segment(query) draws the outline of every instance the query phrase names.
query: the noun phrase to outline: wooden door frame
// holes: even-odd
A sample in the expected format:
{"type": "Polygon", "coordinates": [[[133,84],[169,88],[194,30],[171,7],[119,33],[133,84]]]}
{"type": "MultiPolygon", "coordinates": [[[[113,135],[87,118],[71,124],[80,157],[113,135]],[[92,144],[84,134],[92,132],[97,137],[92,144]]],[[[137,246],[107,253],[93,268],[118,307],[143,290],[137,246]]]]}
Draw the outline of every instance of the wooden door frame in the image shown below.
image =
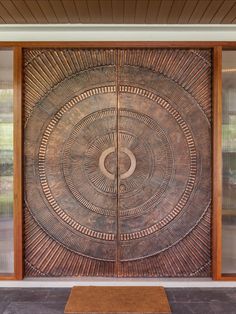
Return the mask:
{"type": "Polygon", "coordinates": [[[227,281],[236,281],[236,274],[228,274],[222,273],[222,195],[223,197],[222,188],[222,169],[223,165],[222,152],[222,50],[236,50],[236,42],[232,42],[230,46],[229,44],[215,46],[213,49],[213,91],[212,95],[213,99],[213,134],[213,141],[212,146],[213,152],[212,156],[213,160],[212,179],[212,188],[213,186],[212,194],[213,208],[212,231],[212,276],[214,280],[227,281]]]}
{"type": "Polygon", "coordinates": [[[23,247],[23,234],[22,230],[23,226],[23,149],[22,145],[23,141],[23,137],[22,118],[23,114],[22,91],[22,53],[24,48],[122,48],[160,48],[207,49],[212,49],[213,55],[213,67],[212,84],[213,88],[212,97],[213,121],[212,128],[212,198],[213,202],[212,211],[212,278],[215,280],[236,280],[236,275],[223,275],[221,271],[222,259],[222,206],[222,175],[221,171],[222,167],[222,143],[221,145],[222,112],[222,49],[236,49],[236,42],[227,42],[215,41],[209,42],[187,41],[175,42],[177,41],[165,42],[107,42],[69,42],[61,41],[59,42],[0,42],[0,49],[13,48],[14,54],[14,156],[14,274],[11,276],[0,276],[0,280],[22,280],[24,276],[23,247]]]}
{"type": "Polygon", "coordinates": [[[0,49],[11,49],[13,52],[13,188],[14,192],[13,199],[13,223],[14,227],[13,233],[14,241],[14,273],[10,274],[0,274],[0,280],[23,280],[23,209],[22,211],[23,203],[23,175],[22,177],[23,170],[22,164],[23,156],[23,152],[22,141],[23,137],[22,120],[22,49],[21,47],[9,46],[3,46],[0,42],[0,49]]]}

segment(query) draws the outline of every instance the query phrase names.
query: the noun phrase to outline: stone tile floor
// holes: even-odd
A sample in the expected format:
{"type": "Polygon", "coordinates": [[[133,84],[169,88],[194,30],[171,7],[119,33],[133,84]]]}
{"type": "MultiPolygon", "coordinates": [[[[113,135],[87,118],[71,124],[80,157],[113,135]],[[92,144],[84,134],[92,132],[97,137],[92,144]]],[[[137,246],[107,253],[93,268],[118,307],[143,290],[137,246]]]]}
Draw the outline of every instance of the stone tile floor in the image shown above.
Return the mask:
{"type": "MultiPolygon", "coordinates": [[[[216,314],[220,313],[223,314],[236,314],[236,288],[169,288],[166,289],[173,314],[216,314]]],[[[65,305],[71,289],[53,288],[24,288],[19,289],[7,288],[0,288],[0,314],[63,314],[65,305]]]]}

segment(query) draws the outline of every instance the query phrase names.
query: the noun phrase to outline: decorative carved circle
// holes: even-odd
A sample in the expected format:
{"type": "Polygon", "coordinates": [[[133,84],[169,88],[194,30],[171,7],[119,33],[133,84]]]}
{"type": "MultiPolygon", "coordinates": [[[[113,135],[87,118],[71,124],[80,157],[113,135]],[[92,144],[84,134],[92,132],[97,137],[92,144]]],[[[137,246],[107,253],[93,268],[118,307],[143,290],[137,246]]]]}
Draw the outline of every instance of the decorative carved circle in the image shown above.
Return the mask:
{"type": "Polygon", "coordinates": [[[121,180],[129,178],[134,172],[136,168],[136,158],[132,151],[126,147],[120,147],[119,151],[118,156],[120,156],[118,159],[118,169],[120,169],[120,174],[119,176],[121,180]],[[122,166],[127,163],[125,162],[124,161],[125,158],[123,156],[125,155],[129,157],[129,159],[130,165],[127,171],[122,171],[122,166]]]}
{"type": "Polygon", "coordinates": [[[211,116],[210,62],[210,53],[205,51],[161,49],[127,50],[106,50],[74,49],[58,50],[51,49],[41,52],[39,58],[36,51],[30,52],[31,58],[26,70],[25,103],[25,185],[26,205],[29,209],[31,220],[26,219],[28,239],[26,243],[30,264],[39,268],[42,273],[49,274],[50,266],[58,274],[66,273],[91,274],[114,274],[116,261],[119,256],[119,271],[121,275],[163,276],[185,274],[195,274],[210,261],[210,214],[206,216],[206,210],[210,207],[211,141],[209,120],[211,116]],[[32,244],[30,233],[33,229],[39,245],[32,244]],[[56,258],[52,266],[48,261],[49,255],[56,258]],[[30,79],[39,76],[38,85],[30,79]],[[189,255],[191,263],[189,269],[186,262],[189,255]],[[37,262],[42,258],[46,263],[37,262]],[[193,246],[199,254],[194,254],[193,246]]]}
{"type": "Polygon", "coordinates": [[[101,172],[108,178],[112,180],[115,180],[118,169],[117,170],[117,165],[118,163],[119,171],[119,179],[123,179],[127,178],[131,176],[135,170],[136,166],[136,159],[133,153],[128,148],[124,147],[120,147],[118,151],[119,152],[117,152],[115,147],[110,147],[101,153],[101,155],[99,159],[99,167],[101,172]],[[124,164],[128,165],[128,170],[126,170],[124,164]]]}
{"type": "MultiPolygon", "coordinates": [[[[124,110],[120,110],[120,123],[119,142],[121,146],[120,150],[129,154],[131,165],[128,171],[120,175],[121,182],[120,195],[131,197],[133,193],[138,193],[144,186],[148,186],[148,181],[154,178],[156,180],[154,194],[152,189],[151,194],[146,191],[146,199],[138,203],[135,208],[130,208],[126,210],[120,209],[119,214],[121,216],[140,215],[157,205],[158,201],[165,191],[170,179],[172,170],[172,163],[171,150],[164,132],[158,125],[156,121],[145,115],[134,111],[124,110]],[[138,132],[142,129],[142,136],[134,134],[130,134],[125,130],[128,125],[134,125],[133,132],[138,132]],[[147,142],[150,137],[155,138],[152,148],[147,142]],[[135,174],[136,162],[140,165],[135,174]],[[133,152],[128,148],[132,147],[133,152]]],[[[117,114],[117,110],[112,108],[94,112],[80,121],[73,129],[65,145],[63,161],[63,166],[65,178],[70,190],[80,203],[91,210],[101,214],[110,215],[115,215],[116,208],[105,211],[102,207],[94,205],[96,202],[88,202],[86,196],[80,191],[80,187],[90,183],[100,192],[111,194],[113,198],[116,194],[116,176],[105,168],[104,163],[107,153],[114,153],[115,149],[117,135],[115,129],[111,129],[111,133],[107,133],[107,125],[110,119],[114,120],[117,114]],[[96,136],[96,127],[92,127],[94,122],[99,124],[102,129],[104,126],[104,135],[100,136],[96,136]],[[81,138],[85,137],[86,132],[88,146],[76,145],[76,143],[81,143],[81,138]],[[80,175],[82,168],[89,180],[84,180],[84,176],[80,175]]],[[[39,170],[43,179],[42,187],[47,198],[54,209],[63,219],[67,221],[69,217],[58,205],[51,192],[49,187],[45,188],[46,174],[44,168],[45,155],[44,151],[54,126],[63,115],[70,108],[71,104],[76,105],[74,98],[61,109],[49,124],[42,139],[40,152],[40,156],[44,156],[41,161],[39,170]]],[[[127,234],[121,235],[123,240],[142,237],[156,231],[165,225],[177,215],[185,205],[193,187],[194,181],[194,176],[196,167],[191,167],[188,183],[182,196],[169,215],[154,225],[143,230],[139,231],[134,234],[127,234]]],[[[171,107],[168,103],[154,94],[150,93],[146,96],[155,100],[175,118],[181,128],[189,146],[189,150],[193,165],[196,164],[196,153],[193,140],[188,127],[177,111],[171,107]]],[[[113,234],[110,238],[107,234],[103,236],[93,231],[89,231],[83,226],[81,227],[78,222],[74,222],[74,227],[78,230],[93,234],[94,237],[115,239],[113,234]]],[[[142,90],[135,87],[135,93],[142,93],[142,90]]],[[[134,91],[132,87],[129,92],[134,91]]]]}
{"type": "Polygon", "coordinates": [[[99,168],[102,173],[109,179],[111,180],[115,180],[115,173],[114,173],[116,170],[116,151],[115,147],[109,147],[102,152],[99,158],[99,168]],[[107,158],[108,160],[107,156],[108,158],[110,154],[111,155],[114,157],[109,159],[111,159],[109,163],[107,161],[105,166],[105,162],[107,158]],[[114,156],[114,154],[115,155],[115,159],[114,156]],[[112,168],[111,170],[109,169],[112,168]]]}
{"type": "MultiPolygon", "coordinates": [[[[42,190],[51,210],[65,223],[78,232],[95,239],[105,241],[114,241],[116,236],[114,232],[97,231],[95,222],[93,228],[81,222],[80,210],[71,212],[67,208],[60,205],[62,199],[57,200],[57,190],[54,190],[54,182],[58,176],[58,181],[64,180],[67,188],[62,191],[64,198],[73,196],[77,203],[78,208],[85,208],[95,214],[110,217],[117,217],[117,179],[119,179],[119,201],[118,214],[120,218],[144,217],[147,212],[158,212],[158,205],[165,196],[176,177],[174,173],[178,167],[172,149],[173,143],[159,123],[146,114],[133,110],[124,108],[119,110],[119,131],[117,135],[117,108],[106,108],[92,112],[82,118],[78,117],[78,122],[71,125],[66,117],[70,115],[70,111],[86,99],[98,94],[103,93],[103,89],[97,88],[73,98],[56,113],[49,122],[43,133],[39,150],[39,165],[38,169],[42,190]],[[62,123],[68,127],[66,136],[59,140],[58,152],[60,156],[54,164],[54,179],[48,179],[48,173],[47,169],[55,160],[55,156],[48,152],[51,147],[55,147],[53,134],[59,134],[58,129],[62,123]]],[[[132,241],[141,238],[147,238],[171,222],[182,210],[189,200],[195,184],[196,169],[196,150],[193,138],[189,127],[178,111],[174,108],[166,100],[151,92],[132,86],[121,86],[119,91],[144,97],[159,106],[174,122],[182,139],[174,144],[180,150],[187,149],[186,169],[188,174],[182,185],[182,192],[173,196],[171,206],[158,213],[159,219],[134,232],[121,232],[121,241],[132,241]]]]}
{"type": "MultiPolygon", "coordinates": [[[[63,159],[63,165],[64,177],[71,192],[80,203],[91,210],[101,214],[115,215],[116,213],[114,209],[104,212],[103,206],[95,206],[97,199],[93,199],[92,202],[88,202],[87,197],[83,192],[86,186],[91,186],[96,189],[99,193],[106,193],[108,197],[116,197],[117,179],[116,172],[118,168],[118,175],[120,183],[119,193],[121,194],[121,198],[129,197],[140,192],[143,187],[153,183],[153,178],[158,177],[159,182],[156,182],[155,190],[147,191],[147,198],[150,206],[157,203],[164,192],[171,176],[172,166],[172,162],[171,151],[166,137],[163,130],[151,118],[136,112],[125,110],[120,110],[120,131],[118,135],[118,143],[120,143],[118,158],[118,164],[116,158],[116,147],[117,135],[116,130],[112,129],[107,134],[107,124],[110,119],[116,118],[117,112],[114,108],[100,111],[96,111],[83,119],[74,127],[65,144],[63,159]],[[133,135],[125,131],[126,124],[134,123],[133,135]],[[148,137],[155,137],[155,150],[148,143],[148,137]],[[94,122],[100,125],[99,133],[103,135],[96,135],[96,125],[92,126],[94,122]],[[82,143],[86,135],[87,146],[78,145],[75,143],[82,143]],[[141,129],[145,132],[143,136],[134,134],[141,129]]],[[[120,211],[119,215],[124,216],[136,214],[142,214],[150,208],[146,206],[147,201],[140,200],[139,207],[139,213],[136,210],[120,211]]],[[[65,219],[69,218],[64,214],[65,219]]]]}

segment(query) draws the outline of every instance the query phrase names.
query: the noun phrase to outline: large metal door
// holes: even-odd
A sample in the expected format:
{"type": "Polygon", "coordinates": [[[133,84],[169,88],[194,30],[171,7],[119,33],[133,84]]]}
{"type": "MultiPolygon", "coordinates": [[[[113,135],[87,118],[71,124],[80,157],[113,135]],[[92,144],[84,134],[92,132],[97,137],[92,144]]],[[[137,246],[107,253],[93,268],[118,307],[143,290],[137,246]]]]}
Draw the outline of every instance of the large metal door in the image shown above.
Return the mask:
{"type": "Polygon", "coordinates": [[[210,238],[211,222],[210,218],[211,178],[211,56],[208,50],[148,49],[117,50],[113,49],[26,49],[24,54],[25,94],[25,267],[27,276],[139,276],[143,277],[180,276],[210,276],[210,238]]]}

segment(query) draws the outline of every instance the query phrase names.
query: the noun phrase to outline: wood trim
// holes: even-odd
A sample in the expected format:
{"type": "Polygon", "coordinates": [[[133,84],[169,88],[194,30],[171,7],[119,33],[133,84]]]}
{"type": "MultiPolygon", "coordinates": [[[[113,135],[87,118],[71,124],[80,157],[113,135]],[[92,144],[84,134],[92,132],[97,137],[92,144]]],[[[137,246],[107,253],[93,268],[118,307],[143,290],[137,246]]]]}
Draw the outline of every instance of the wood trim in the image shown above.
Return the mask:
{"type": "MultiPolygon", "coordinates": [[[[221,266],[222,266],[222,218],[224,214],[223,213],[222,208],[222,204],[220,210],[219,218],[218,218],[221,229],[220,239],[218,239],[219,243],[221,256],[218,258],[220,258],[221,266]]],[[[224,281],[236,281],[236,272],[235,274],[229,273],[221,273],[220,276],[219,280],[224,281]]],[[[236,45],[233,46],[224,48],[224,50],[234,50],[236,49],[236,45]]],[[[220,101],[222,102],[222,78],[221,76],[221,85],[220,87],[221,97],[220,101]]],[[[221,151],[221,159],[222,159],[222,144],[221,142],[221,147],[219,148],[221,151]]],[[[222,191],[221,193],[221,205],[222,203],[222,191]]],[[[222,160],[221,161],[221,170],[223,164],[222,160]]],[[[222,121],[221,122],[220,129],[222,129],[222,121]]],[[[221,185],[222,183],[222,173],[221,175],[221,185]]],[[[222,51],[221,53],[221,61],[222,59],[222,51]]],[[[222,109],[221,111],[221,116],[222,114],[222,109]]],[[[221,102],[221,107],[222,105],[222,103],[221,102]]],[[[231,210],[227,211],[230,212],[230,211],[231,210]]],[[[222,63],[221,66],[222,68],[222,63]]],[[[222,272],[222,267],[221,269],[222,272]]],[[[222,120],[222,118],[220,119],[222,120]]],[[[221,132],[222,134],[222,131],[221,132]]]]}
{"type": "MultiPolygon", "coordinates": [[[[213,263],[212,267],[213,277],[214,280],[227,281],[236,281],[236,274],[222,274],[222,46],[215,46],[213,52],[213,220],[212,225],[213,225],[212,248],[212,259],[213,263]]],[[[236,48],[236,42],[233,47],[232,45],[231,48],[236,48]]],[[[230,50],[230,47],[225,48],[230,50]]]]}
{"type": "Polygon", "coordinates": [[[222,259],[222,210],[221,206],[222,202],[222,138],[221,134],[222,122],[222,47],[218,46],[213,49],[213,171],[212,175],[213,179],[213,217],[212,224],[213,228],[212,241],[212,265],[213,279],[217,280],[221,279],[222,259]]]}
{"type": "Polygon", "coordinates": [[[22,191],[23,189],[22,166],[22,152],[23,154],[22,145],[22,48],[18,47],[14,49],[14,67],[13,86],[14,90],[13,95],[14,103],[13,107],[14,133],[14,156],[13,160],[14,164],[14,263],[15,279],[23,279],[23,217],[22,205],[23,199],[22,191]]]}
{"type": "Polygon", "coordinates": [[[0,279],[0,281],[11,280],[16,280],[18,279],[14,276],[1,274],[0,279]]]}
{"type": "MultiPolygon", "coordinates": [[[[222,46],[216,46],[213,50],[213,219],[212,224],[213,228],[212,247],[212,257],[213,263],[212,267],[213,277],[214,280],[227,281],[236,281],[236,274],[222,274],[222,46]]],[[[224,50],[232,49],[236,49],[236,44],[235,41],[232,45],[224,47],[224,50]]]]}
{"type": "Polygon", "coordinates": [[[224,274],[224,272],[221,276],[220,280],[223,281],[236,281],[236,274],[224,274]]]}
{"type": "Polygon", "coordinates": [[[93,48],[190,48],[212,48],[220,46],[226,49],[231,49],[236,47],[236,41],[200,41],[54,41],[36,41],[8,42],[4,41],[0,43],[0,47],[10,48],[14,47],[31,48],[93,48]]]}

